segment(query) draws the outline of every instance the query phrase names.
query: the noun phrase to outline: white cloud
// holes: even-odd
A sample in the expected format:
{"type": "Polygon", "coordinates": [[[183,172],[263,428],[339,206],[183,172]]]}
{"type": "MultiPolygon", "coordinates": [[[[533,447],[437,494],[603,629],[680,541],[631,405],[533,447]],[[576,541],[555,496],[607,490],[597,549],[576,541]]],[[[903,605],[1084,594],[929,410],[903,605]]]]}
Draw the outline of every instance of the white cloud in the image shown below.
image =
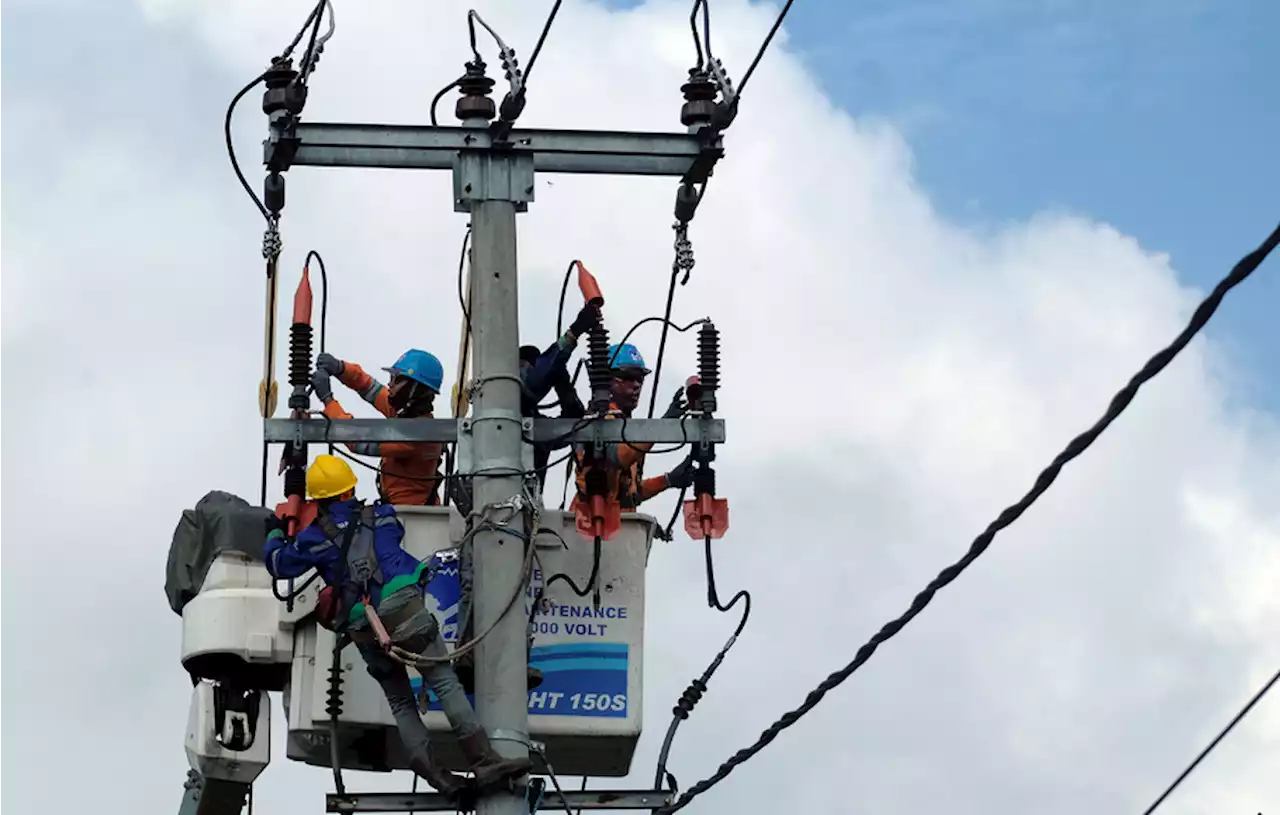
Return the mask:
{"type": "MultiPolygon", "coordinates": [[[[983,234],[946,224],[912,180],[910,150],[890,127],[857,122],[825,99],[781,41],[761,65],[726,142],[727,153],[691,231],[698,265],[675,303],[677,321],[713,315],[725,340],[723,408],[731,436],[718,465],[735,528],[718,550],[722,595],[743,584],[755,592],[755,618],[676,744],[672,768],[686,787],[763,729],[891,616],[1100,411],[1129,374],[1179,330],[1195,299],[1161,257],[1087,217],[1051,212],[983,234]]],[[[178,514],[211,488],[257,497],[256,387],[261,366],[261,222],[226,168],[219,131],[225,100],[292,36],[308,2],[189,4],[139,3],[119,24],[151,26],[133,70],[90,52],[102,74],[152,102],[68,129],[83,99],[45,97],[42,75],[11,86],[9,143],[43,144],[48,166],[6,164],[4,357],[7,404],[5,632],[10,651],[11,753],[6,802],[62,811],[68,774],[85,790],[140,783],[124,800],[137,811],[177,806],[187,688],[176,661],[178,621],[160,603],[161,564],[178,514]],[[68,653],[46,662],[51,641],[68,653]]],[[[893,812],[1139,811],[1235,711],[1277,663],[1275,581],[1280,448],[1274,416],[1234,412],[1212,346],[1197,340],[989,554],[822,706],[698,804],[703,811],[819,808],[893,812]]],[[[445,174],[291,170],[285,222],[287,293],[307,247],[323,252],[331,274],[329,349],[373,367],[410,345],[435,349],[451,371],[457,342],[456,259],[465,219],[452,213],[445,174]]],[[[522,325],[529,341],[550,341],[560,274],[570,257],[582,258],[604,285],[613,333],[662,308],[670,261],[673,181],[553,177],[520,221],[522,325]]],[[[567,2],[534,75],[524,125],[678,130],[679,86],[692,59],[685,2],[654,3],[626,13],[567,2]]],[[[311,120],[426,121],[429,99],[467,58],[463,4],[343,4],[306,111],[311,120]]],[[[713,653],[733,623],[703,608],[699,546],[682,539],[652,557],[646,735],[632,781],[645,785],[670,703],[713,653]]],[[[1263,705],[1167,805],[1168,813],[1255,812],[1278,799],[1275,700],[1263,705]]],[[[716,49],[737,79],[777,10],[725,0],[714,5],[716,49]]],[[[281,751],[257,790],[261,812],[320,805],[328,774],[286,762],[281,751]]],[[[478,7],[526,58],[546,4],[493,2],[478,7]]],[[[237,120],[237,144],[254,185],[262,122],[253,93],[237,120]]],[[[674,337],[659,402],[694,366],[692,337],[674,337]]],[[[351,780],[352,789],[408,785],[399,777],[351,780]]],[[[655,354],[656,330],[638,337],[655,354]]]]}

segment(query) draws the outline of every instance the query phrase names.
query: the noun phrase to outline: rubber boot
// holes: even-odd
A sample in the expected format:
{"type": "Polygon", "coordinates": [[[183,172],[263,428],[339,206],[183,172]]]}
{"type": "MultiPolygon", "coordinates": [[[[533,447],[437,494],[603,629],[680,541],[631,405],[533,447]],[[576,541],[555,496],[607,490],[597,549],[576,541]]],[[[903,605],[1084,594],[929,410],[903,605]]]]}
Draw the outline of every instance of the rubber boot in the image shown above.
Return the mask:
{"type": "MultiPolygon", "coordinates": [[[[459,680],[467,694],[474,694],[475,690],[474,651],[468,651],[454,663],[454,668],[459,680]]],[[[532,690],[541,685],[544,679],[543,674],[539,669],[530,665],[527,669],[527,689],[532,690]]]]}
{"type": "Polygon", "coordinates": [[[501,782],[527,774],[533,768],[530,758],[516,759],[507,759],[500,756],[494,751],[485,731],[480,730],[457,741],[475,776],[476,787],[483,789],[489,788],[501,782]]]}
{"type": "Polygon", "coordinates": [[[455,797],[466,785],[467,779],[459,774],[443,769],[430,760],[426,755],[418,754],[410,757],[409,764],[410,769],[437,791],[449,797],[455,797]]]}

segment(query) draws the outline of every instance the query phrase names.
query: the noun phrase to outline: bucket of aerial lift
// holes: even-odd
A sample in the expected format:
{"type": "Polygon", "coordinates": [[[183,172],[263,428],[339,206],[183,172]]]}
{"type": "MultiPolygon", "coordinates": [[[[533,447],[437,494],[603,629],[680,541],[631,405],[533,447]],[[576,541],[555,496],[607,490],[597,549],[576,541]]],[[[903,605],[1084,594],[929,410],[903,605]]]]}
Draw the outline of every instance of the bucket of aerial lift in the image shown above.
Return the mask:
{"type": "MultiPolygon", "coordinates": [[[[592,593],[579,598],[563,579],[547,587],[533,615],[533,600],[553,575],[563,573],[582,588],[593,569],[593,542],[576,534],[574,514],[545,509],[538,525],[547,531],[535,537],[538,556],[525,600],[526,619],[532,617],[531,663],[542,671],[543,683],[528,693],[529,737],[544,744],[550,762],[560,775],[627,776],[641,731],[646,564],[658,520],[643,514],[624,513],[618,535],[603,547],[598,580],[600,603],[597,608],[592,593]]],[[[382,771],[408,768],[408,761],[385,698],[354,646],[348,645],[339,656],[342,673],[339,725],[340,756],[344,769],[382,771]]],[[[297,628],[289,695],[287,757],[317,766],[329,766],[329,680],[334,634],[307,619],[297,628]]],[[[450,649],[458,640],[460,590],[457,546],[463,535],[463,519],[450,507],[395,507],[405,530],[404,549],[436,568],[427,586],[427,606],[435,613],[450,649]]],[[[433,754],[449,769],[467,769],[436,699],[431,698],[424,719],[433,737],[433,754]]],[[[416,670],[409,670],[414,689],[421,693],[422,681],[416,670]]]]}
{"type": "Polygon", "coordinates": [[[242,687],[279,691],[287,685],[294,647],[292,625],[314,605],[314,584],[295,599],[293,612],[275,598],[270,577],[262,560],[265,541],[265,521],[271,512],[226,492],[212,491],[201,499],[194,509],[185,510],[172,539],[166,570],[166,590],[171,608],[182,616],[181,662],[193,677],[233,683],[242,687]]]}
{"type": "Polygon", "coordinates": [[[261,561],[237,551],[222,551],[209,566],[200,593],[183,607],[182,664],[193,677],[229,682],[246,687],[272,691],[283,690],[288,681],[294,650],[293,624],[314,607],[318,585],[314,584],[296,596],[292,614],[274,595],[270,576],[261,561]]]}

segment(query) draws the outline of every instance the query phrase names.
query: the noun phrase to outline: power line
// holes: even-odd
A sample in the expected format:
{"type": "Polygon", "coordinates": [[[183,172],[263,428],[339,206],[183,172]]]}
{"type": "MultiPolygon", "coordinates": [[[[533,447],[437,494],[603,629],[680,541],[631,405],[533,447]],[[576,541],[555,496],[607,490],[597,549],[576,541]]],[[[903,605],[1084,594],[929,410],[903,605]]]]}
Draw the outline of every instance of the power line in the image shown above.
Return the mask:
{"type": "Polygon", "coordinates": [[[795,0],[788,0],[784,6],[750,64],[739,85],[735,102],[739,98],[745,87],[768,48],[795,0]]]}
{"type": "Polygon", "coordinates": [[[1271,678],[1236,715],[1227,725],[1196,758],[1155,801],[1149,808],[1144,811],[1143,815],[1151,815],[1160,805],[1201,762],[1250,711],[1280,678],[1280,669],[1271,678]]]}
{"type": "Polygon", "coordinates": [[[554,4],[548,15],[532,53],[529,61],[524,70],[524,82],[527,84],[533,68],[543,47],[544,43],[555,20],[563,0],[555,0],[554,4]]]}
{"type": "Polygon", "coordinates": [[[895,620],[887,623],[859,649],[851,662],[822,681],[795,710],[789,711],[763,732],[753,744],[733,754],[709,777],[695,784],[671,804],[654,811],[664,815],[677,811],[724,779],[736,768],[750,759],[821,702],[828,692],[841,684],[870,659],[880,645],[895,636],[930,603],[937,591],[951,583],[988,548],[998,532],[1014,523],[1053,483],[1065,465],[1083,453],[1128,406],[1142,385],[1160,373],[1207,323],[1217,309],[1227,292],[1245,280],[1280,242],[1280,225],[1260,246],[1240,260],[1232,270],[1198,306],[1185,329],[1165,348],[1153,356],[1113,398],[1104,415],[1089,429],[1072,440],[1038,476],[1032,488],[1021,500],[1005,509],[973,542],[963,557],[940,572],[914,599],[908,610],[895,620]]]}

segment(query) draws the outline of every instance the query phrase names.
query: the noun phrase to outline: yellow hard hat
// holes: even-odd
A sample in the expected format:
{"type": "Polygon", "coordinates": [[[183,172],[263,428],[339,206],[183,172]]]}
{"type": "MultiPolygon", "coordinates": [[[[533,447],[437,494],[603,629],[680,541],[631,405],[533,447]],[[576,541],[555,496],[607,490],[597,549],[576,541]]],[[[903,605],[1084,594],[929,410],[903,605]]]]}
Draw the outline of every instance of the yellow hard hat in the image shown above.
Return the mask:
{"type": "Polygon", "coordinates": [[[309,496],[313,499],[324,499],[340,495],[355,487],[358,480],[351,468],[343,459],[330,455],[318,455],[308,470],[306,476],[306,485],[309,496]]]}

